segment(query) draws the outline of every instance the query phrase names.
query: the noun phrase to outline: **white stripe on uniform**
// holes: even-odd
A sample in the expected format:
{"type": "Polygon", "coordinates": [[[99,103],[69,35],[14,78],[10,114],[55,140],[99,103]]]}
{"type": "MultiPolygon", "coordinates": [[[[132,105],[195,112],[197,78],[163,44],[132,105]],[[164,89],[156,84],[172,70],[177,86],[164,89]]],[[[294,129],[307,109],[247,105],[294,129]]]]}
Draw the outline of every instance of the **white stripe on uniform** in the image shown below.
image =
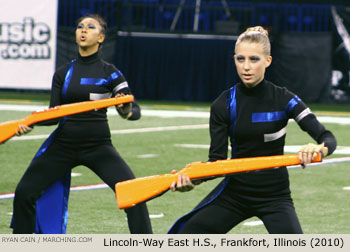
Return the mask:
{"type": "Polygon", "coordinates": [[[118,85],[113,89],[113,93],[116,93],[120,90],[124,88],[127,88],[128,87],[128,83],[125,81],[123,82],[118,85]]]}
{"type": "Polygon", "coordinates": [[[90,93],[90,97],[89,97],[91,101],[93,101],[103,99],[110,98],[112,95],[113,94],[109,92],[107,93],[90,93]]]}
{"type": "Polygon", "coordinates": [[[286,134],[286,127],[283,128],[277,132],[268,134],[264,134],[264,142],[268,142],[276,140],[280,138],[286,134]]]}
{"type": "Polygon", "coordinates": [[[299,122],[308,115],[313,113],[311,111],[309,108],[307,108],[301,112],[296,118],[295,121],[298,122],[299,122]]]}

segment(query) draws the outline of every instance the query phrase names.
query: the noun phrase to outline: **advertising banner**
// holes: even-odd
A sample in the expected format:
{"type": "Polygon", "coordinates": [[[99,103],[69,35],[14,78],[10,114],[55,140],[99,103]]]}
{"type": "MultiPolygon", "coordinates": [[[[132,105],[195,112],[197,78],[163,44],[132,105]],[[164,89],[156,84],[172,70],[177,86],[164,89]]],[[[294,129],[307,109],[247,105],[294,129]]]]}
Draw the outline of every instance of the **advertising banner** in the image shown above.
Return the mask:
{"type": "Polygon", "coordinates": [[[51,81],[55,68],[56,46],[57,16],[57,11],[58,5],[57,0],[0,0],[1,5],[0,12],[0,88],[11,89],[34,89],[47,90],[51,88],[51,81]]]}
{"type": "Polygon", "coordinates": [[[335,101],[340,102],[350,102],[350,10],[346,8],[340,8],[332,7],[332,14],[334,26],[333,33],[333,56],[332,61],[333,65],[332,74],[332,96],[335,101]]]}

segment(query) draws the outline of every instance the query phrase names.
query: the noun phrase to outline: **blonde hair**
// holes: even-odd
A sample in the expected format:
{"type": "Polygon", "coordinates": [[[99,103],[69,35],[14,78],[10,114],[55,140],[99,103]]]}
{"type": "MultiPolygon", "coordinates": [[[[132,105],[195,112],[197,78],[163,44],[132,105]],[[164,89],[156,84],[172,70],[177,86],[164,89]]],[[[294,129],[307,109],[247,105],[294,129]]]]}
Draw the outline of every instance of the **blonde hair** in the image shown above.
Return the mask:
{"type": "Polygon", "coordinates": [[[256,26],[254,27],[250,27],[245,30],[238,38],[236,42],[236,46],[240,43],[242,42],[257,43],[262,45],[264,52],[267,56],[270,56],[271,50],[271,46],[270,41],[268,35],[268,31],[261,26],[256,26]]]}

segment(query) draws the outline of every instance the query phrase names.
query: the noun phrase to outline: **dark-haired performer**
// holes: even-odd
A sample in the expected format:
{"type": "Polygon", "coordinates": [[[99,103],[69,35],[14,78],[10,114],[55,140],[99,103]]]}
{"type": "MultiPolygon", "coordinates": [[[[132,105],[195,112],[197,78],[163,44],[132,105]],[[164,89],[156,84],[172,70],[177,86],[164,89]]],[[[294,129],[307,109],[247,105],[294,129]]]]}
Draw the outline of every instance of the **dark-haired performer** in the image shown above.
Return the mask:
{"type": "MultiPolygon", "coordinates": [[[[134,174],[112,145],[110,137],[110,132],[106,115],[107,109],[98,109],[100,110],[87,112],[66,117],[62,120],[54,120],[45,124],[54,124],[59,121],[59,126],[44,143],[35,156],[19,183],[15,192],[13,218],[12,225],[13,233],[66,233],[67,209],[70,181],[70,170],[79,165],[87,166],[101,178],[113,190],[117,182],[134,178],[134,174]]],[[[76,31],[76,41],[79,53],[76,60],[58,69],[54,74],[51,93],[50,107],[65,104],[106,98],[131,94],[128,84],[121,72],[113,65],[106,62],[100,56],[99,49],[105,38],[106,23],[99,15],[87,15],[79,19],[76,31]]],[[[152,233],[152,230],[147,208],[145,204],[134,207],[126,210],[130,233],[152,233]]],[[[117,106],[117,110],[122,117],[129,120],[136,120],[140,118],[140,107],[134,102],[117,106]]],[[[29,132],[31,128],[21,125],[17,135],[29,132]]]]}
{"type": "MultiPolygon", "coordinates": [[[[267,32],[261,26],[250,28],[240,35],[236,43],[234,59],[238,75],[242,79],[240,83],[225,91],[214,101],[211,107],[210,122],[210,131],[211,141],[209,153],[209,161],[223,160],[227,158],[228,139],[230,139],[232,149],[231,158],[238,158],[262,156],[283,155],[287,124],[289,119],[294,119],[318,144],[311,143],[303,146],[299,152],[299,158],[304,167],[308,164],[321,152],[325,156],[329,155],[336,149],[336,140],[332,133],[324,128],[306,105],[295,95],[284,88],[279,87],[264,79],[265,69],[271,64],[270,43],[267,32]]],[[[288,173],[286,167],[227,176],[192,212],[184,216],[174,224],[169,233],[226,233],[243,220],[256,216],[261,219],[269,233],[302,233],[302,229],[295,211],[290,191],[288,173]]],[[[193,184],[187,176],[179,176],[177,184],[172,183],[171,190],[187,191],[193,189],[193,184]]]]}

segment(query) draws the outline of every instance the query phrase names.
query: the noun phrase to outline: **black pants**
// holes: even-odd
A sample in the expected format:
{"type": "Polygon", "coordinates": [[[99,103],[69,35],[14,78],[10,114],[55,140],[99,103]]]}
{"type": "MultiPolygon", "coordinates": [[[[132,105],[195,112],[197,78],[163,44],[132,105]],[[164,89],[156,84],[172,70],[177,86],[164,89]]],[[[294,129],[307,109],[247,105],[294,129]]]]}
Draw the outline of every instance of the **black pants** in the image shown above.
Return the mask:
{"type": "MultiPolygon", "coordinates": [[[[61,178],[73,168],[79,165],[83,165],[88,167],[102,179],[111,189],[115,190],[115,183],[133,178],[135,177],[131,170],[115,149],[111,143],[97,144],[89,147],[70,144],[64,144],[55,142],[41,155],[33,160],[20,181],[15,192],[12,228],[14,233],[34,233],[36,220],[36,208],[35,210],[36,201],[47,188],[61,178]]],[[[152,230],[147,208],[145,204],[140,204],[136,206],[125,210],[127,216],[130,233],[152,233],[152,230]]]]}
{"type": "Polygon", "coordinates": [[[255,216],[261,219],[267,230],[270,234],[299,234],[303,233],[291,198],[287,195],[279,198],[269,199],[264,201],[260,197],[257,201],[247,200],[233,196],[225,189],[220,196],[211,203],[197,211],[185,224],[181,229],[179,233],[206,234],[223,234],[228,232],[235,226],[241,222],[251,217],[255,216]]]}

